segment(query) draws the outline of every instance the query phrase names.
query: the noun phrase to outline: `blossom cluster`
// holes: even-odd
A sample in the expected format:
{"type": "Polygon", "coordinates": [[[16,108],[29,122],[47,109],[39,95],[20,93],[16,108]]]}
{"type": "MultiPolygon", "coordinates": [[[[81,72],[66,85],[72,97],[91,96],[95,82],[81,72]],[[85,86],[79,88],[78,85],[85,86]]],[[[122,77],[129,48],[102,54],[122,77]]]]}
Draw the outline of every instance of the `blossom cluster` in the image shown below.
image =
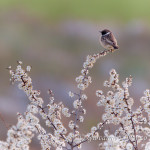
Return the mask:
{"type": "MultiPolygon", "coordinates": [[[[121,150],[134,150],[132,149],[138,150],[139,148],[144,149],[142,144],[143,140],[143,136],[144,136],[148,137],[144,140],[149,140],[150,134],[149,135],[150,128],[144,126],[149,125],[150,107],[150,90],[145,90],[144,95],[141,99],[143,106],[139,106],[136,110],[133,111],[132,107],[134,103],[134,101],[132,97],[130,97],[129,90],[130,85],[131,87],[132,81],[132,77],[126,78],[126,79],[123,83],[122,81],[122,86],[119,85],[119,76],[113,68],[110,72],[110,79],[104,82],[104,86],[112,89],[113,90],[107,92],[106,97],[101,89],[96,91],[96,95],[99,99],[99,100],[97,104],[98,107],[104,106],[105,108],[105,112],[102,116],[103,121],[107,120],[110,124],[116,125],[119,127],[115,131],[113,135],[110,134],[109,136],[117,138],[118,143],[114,149],[121,150]],[[148,115],[148,117],[144,115],[144,110],[148,115]]],[[[116,145],[116,141],[113,141],[108,139],[108,141],[104,143],[106,149],[112,149],[109,147],[114,147],[114,142],[116,145]]],[[[147,141],[149,143],[145,146],[145,150],[149,150],[150,149],[149,142],[147,141]]]]}
{"type": "Polygon", "coordinates": [[[67,149],[68,150],[81,149],[83,144],[86,142],[90,142],[94,139],[97,139],[101,136],[99,131],[106,125],[106,127],[110,125],[118,127],[114,132],[113,132],[108,129],[104,130],[104,135],[107,139],[99,144],[100,149],[111,150],[137,150],[141,149],[148,150],[150,149],[150,127],[149,129],[150,121],[150,90],[145,90],[144,95],[140,100],[142,105],[138,107],[133,109],[134,99],[130,96],[129,92],[129,88],[132,84],[132,77],[130,76],[121,84],[119,84],[119,75],[114,68],[110,72],[110,77],[108,81],[104,81],[104,86],[110,89],[106,94],[101,90],[96,90],[96,95],[98,98],[97,107],[104,107],[104,113],[99,115],[101,116],[97,118],[102,118],[102,122],[98,121],[97,124],[92,126],[89,132],[84,134],[79,129],[84,120],[87,111],[84,107],[84,103],[88,100],[88,96],[85,93],[85,89],[89,87],[92,82],[92,78],[89,74],[90,69],[92,68],[98,59],[112,52],[112,50],[105,50],[97,54],[87,56],[86,60],[83,64],[83,68],[81,69],[81,73],[75,80],[77,84],[78,92],[69,91],[68,94],[72,102],[73,106],[73,110],[66,107],[62,102],[56,103],[55,100],[55,96],[52,91],[53,90],[48,89],[49,99],[49,103],[44,107],[44,100],[40,96],[40,91],[33,88],[32,80],[28,74],[31,70],[31,66],[27,66],[26,69],[23,69],[21,60],[18,63],[16,70],[12,70],[11,65],[8,69],[11,76],[10,80],[12,84],[18,81],[18,88],[25,92],[29,100],[29,103],[24,114],[18,113],[18,120],[17,124],[10,127],[7,133],[7,137],[6,141],[0,141],[0,149],[5,150],[29,150],[32,139],[36,136],[39,141],[42,150],[51,150],[49,149],[63,150],[67,149]],[[42,119],[45,123],[45,125],[52,130],[45,129],[40,123],[42,119]],[[65,128],[63,120],[65,116],[68,120],[68,124],[65,128]],[[144,141],[143,137],[147,137],[144,141]]]}
{"type": "Polygon", "coordinates": [[[67,149],[81,148],[81,144],[89,140],[88,137],[94,136],[97,132],[92,130],[90,135],[86,134],[87,135],[82,136],[78,130],[79,126],[78,123],[84,122],[84,116],[82,116],[86,114],[86,109],[82,105],[83,101],[87,100],[87,95],[82,92],[86,88],[88,87],[89,83],[91,83],[91,77],[88,75],[90,67],[91,69],[98,58],[105,55],[111,51],[108,50],[92,56],[88,56],[85,62],[81,71],[81,75],[75,79],[79,89],[79,93],[69,92],[69,96],[74,99],[73,104],[74,110],[70,111],[69,108],[65,107],[62,102],[58,103],[59,104],[55,103],[54,93],[50,90],[48,90],[49,98],[49,102],[45,108],[44,102],[40,95],[40,90],[34,90],[32,83],[32,80],[28,74],[31,70],[31,66],[27,66],[26,69],[23,69],[21,60],[17,62],[18,64],[16,69],[14,71],[11,67],[7,67],[11,76],[10,80],[12,84],[18,81],[18,88],[24,91],[27,96],[29,100],[29,103],[26,110],[23,114],[18,114],[18,121],[16,125],[17,126],[13,126],[8,130],[7,139],[6,141],[0,141],[0,149],[21,150],[28,150],[33,137],[36,135],[40,142],[42,150],[48,150],[52,147],[58,150],[67,149]],[[39,114],[44,121],[45,119],[45,125],[48,127],[53,129],[53,132],[49,133],[41,126],[40,121],[39,114]],[[62,119],[62,115],[70,119],[69,124],[70,132],[64,127],[62,119]]]}
{"type": "MultiPolygon", "coordinates": [[[[47,111],[43,106],[43,100],[40,96],[40,91],[36,90],[33,89],[32,82],[31,78],[28,76],[28,72],[31,70],[31,66],[27,66],[25,71],[22,67],[22,62],[19,61],[18,64],[17,68],[14,72],[9,66],[9,70],[11,77],[11,82],[13,83],[17,81],[19,82],[18,87],[25,92],[30,102],[25,113],[24,114],[24,121],[20,122],[27,127],[32,128],[31,133],[32,137],[35,130],[38,134],[38,139],[40,140],[41,146],[43,150],[50,149],[51,147],[52,146],[58,149],[58,148],[62,148],[65,144],[66,139],[64,135],[67,133],[66,129],[63,125],[62,121],[60,120],[61,118],[61,110],[65,115],[67,112],[68,117],[70,116],[69,112],[64,111],[65,109],[62,103],[57,103],[59,104],[54,103],[54,98],[51,90],[49,90],[50,98],[50,102],[47,106],[47,111]],[[52,127],[54,130],[54,135],[50,134],[52,133],[47,133],[45,129],[41,126],[39,122],[39,118],[35,115],[39,113],[44,120],[45,120],[45,124],[49,127],[52,127]],[[26,126],[25,122],[26,123],[28,124],[26,126]]],[[[18,142],[16,141],[14,136],[14,140],[17,142],[9,143],[9,147],[11,147],[11,144],[16,144],[16,150],[17,148],[18,142]]],[[[27,141],[22,141],[22,145],[25,145],[26,142],[27,141]]],[[[23,137],[23,134],[20,134],[21,137],[23,137]]],[[[12,129],[11,129],[7,132],[9,133],[12,129]]],[[[24,137],[24,139],[27,139],[27,137],[24,137]]],[[[29,150],[29,147],[25,148],[29,150]]],[[[26,144],[27,146],[29,143],[26,144]]],[[[20,128],[21,130],[21,125],[20,128]]],[[[9,148],[12,149],[14,148],[9,148]]]]}

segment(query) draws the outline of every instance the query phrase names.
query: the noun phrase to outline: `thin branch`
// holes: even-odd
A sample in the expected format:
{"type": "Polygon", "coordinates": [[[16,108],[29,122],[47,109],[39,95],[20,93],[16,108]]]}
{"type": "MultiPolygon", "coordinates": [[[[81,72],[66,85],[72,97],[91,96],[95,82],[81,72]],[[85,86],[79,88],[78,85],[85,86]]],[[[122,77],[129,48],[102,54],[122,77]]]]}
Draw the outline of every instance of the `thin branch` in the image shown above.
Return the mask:
{"type": "MultiPolygon", "coordinates": [[[[85,139],[79,143],[76,144],[72,147],[76,147],[79,146],[79,145],[84,143],[88,141],[88,138],[85,139]]],[[[107,120],[102,123],[100,128],[96,130],[93,134],[94,134],[100,130],[101,127],[102,129],[103,125],[109,120],[107,120]]],[[[90,135],[89,138],[93,136],[91,135],[90,135]]]]}
{"type": "Polygon", "coordinates": [[[130,118],[132,125],[132,129],[133,127],[135,140],[136,145],[133,145],[135,149],[136,150],[138,150],[137,138],[135,137],[137,136],[136,133],[135,125],[134,125],[132,113],[129,107],[128,108],[127,98],[125,92],[124,93],[124,100],[127,106],[127,110],[129,114],[130,112],[131,116],[131,120],[130,118]]]}

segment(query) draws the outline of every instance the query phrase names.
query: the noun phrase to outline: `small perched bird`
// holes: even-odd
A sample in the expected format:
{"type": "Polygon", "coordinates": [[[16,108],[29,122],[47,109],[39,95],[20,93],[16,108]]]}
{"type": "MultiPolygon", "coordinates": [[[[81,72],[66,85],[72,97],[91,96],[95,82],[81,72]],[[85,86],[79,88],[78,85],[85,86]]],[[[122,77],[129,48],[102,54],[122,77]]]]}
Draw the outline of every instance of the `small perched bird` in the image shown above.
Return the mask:
{"type": "Polygon", "coordinates": [[[105,49],[114,51],[114,50],[119,48],[118,44],[117,46],[117,41],[113,34],[110,30],[106,29],[103,30],[98,32],[102,33],[101,34],[100,42],[101,44],[105,49]]]}

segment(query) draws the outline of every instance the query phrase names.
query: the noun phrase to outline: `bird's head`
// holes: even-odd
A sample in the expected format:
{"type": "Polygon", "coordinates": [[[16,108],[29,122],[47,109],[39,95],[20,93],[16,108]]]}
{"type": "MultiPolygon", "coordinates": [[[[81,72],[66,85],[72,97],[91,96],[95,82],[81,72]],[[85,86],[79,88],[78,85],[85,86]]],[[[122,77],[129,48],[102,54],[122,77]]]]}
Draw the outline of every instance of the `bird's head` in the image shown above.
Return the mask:
{"type": "Polygon", "coordinates": [[[111,31],[107,29],[105,29],[101,31],[98,31],[103,35],[109,34],[111,31]]]}

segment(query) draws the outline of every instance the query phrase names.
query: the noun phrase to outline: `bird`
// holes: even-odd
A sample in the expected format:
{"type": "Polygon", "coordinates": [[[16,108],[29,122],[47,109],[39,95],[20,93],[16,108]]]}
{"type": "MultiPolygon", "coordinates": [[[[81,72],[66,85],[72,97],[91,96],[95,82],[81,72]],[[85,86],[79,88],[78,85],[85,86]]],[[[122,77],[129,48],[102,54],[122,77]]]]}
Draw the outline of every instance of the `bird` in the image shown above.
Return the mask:
{"type": "Polygon", "coordinates": [[[117,49],[119,49],[119,47],[117,43],[117,41],[115,37],[111,31],[107,29],[103,29],[105,30],[99,31],[101,34],[101,36],[99,40],[101,45],[102,45],[102,48],[103,46],[106,50],[110,50],[113,51],[117,49]]]}

